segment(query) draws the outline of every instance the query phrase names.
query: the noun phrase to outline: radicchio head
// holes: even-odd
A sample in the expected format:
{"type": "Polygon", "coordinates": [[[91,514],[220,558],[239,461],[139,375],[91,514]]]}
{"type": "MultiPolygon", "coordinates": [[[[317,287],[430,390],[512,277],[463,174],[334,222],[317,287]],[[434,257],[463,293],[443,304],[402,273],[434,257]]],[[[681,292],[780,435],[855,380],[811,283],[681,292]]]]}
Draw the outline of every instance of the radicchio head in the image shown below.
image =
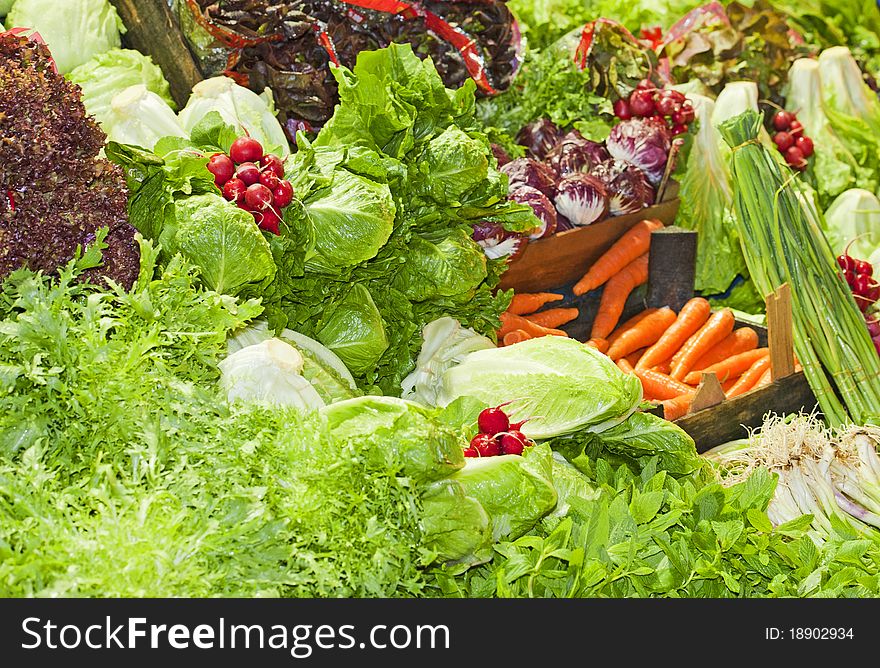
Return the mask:
{"type": "Polygon", "coordinates": [[[606,190],[602,182],[593,176],[579,172],[566,178],[559,182],[555,203],[558,212],[564,216],[575,226],[586,226],[603,219],[608,215],[609,204],[606,190]]]}
{"type": "Polygon", "coordinates": [[[612,216],[634,213],[654,203],[655,193],[643,172],[636,167],[625,162],[617,160],[607,160],[594,168],[591,174],[597,178],[605,185],[609,198],[609,211],[612,216]]]}
{"type": "Polygon", "coordinates": [[[556,144],[560,137],[560,132],[556,125],[547,118],[541,118],[524,126],[517,135],[516,139],[517,143],[527,148],[529,156],[538,160],[543,160],[547,154],[556,144]]]}
{"type": "Polygon", "coordinates": [[[572,130],[566,134],[552,150],[546,156],[545,163],[550,167],[562,178],[578,172],[588,172],[596,165],[610,157],[606,149],[602,144],[585,139],[577,130],[572,130]]]}
{"type": "Polygon", "coordinates": [[[556,175],[549,167],[535,160],[528,158],[516,158],[498,170],[508,176],[511,190],[520,185],[527,185],[540,191],[551,199],[555,194],[556,175]]]}
{"type": "Polygon", "coordinates": [[[542,193],[536,189],[529,186],[518,186],[510,192],[508,199],[530,206],[541,225],[528,235],[531,240],[548,237],[555,232],[557,225],[557,212],[551,201],[542,193]]]}
{"type": "Polygon", "coordinates": [[[499,145],[493,142],[490,146],[493,154],[497,161],[499,167],[503,166],[511,161],[511,159],[509,155],[504,148],[499,145]]]}
{"type": "Polygon", "coordinates": [[[486,256],[490,259],[505,259],[510,262],[518,258],[523,253],[528,242],[528,238],[523,235],[506,231],[500,224],[484,221],[473,225],[472,237],[483,249],[486,256]]]}
{"type": "Polygon", "coordinates": [[[606,143],[609,152],[613,158],[632,164],[644,172],[650,183],[655,186],[659,184],[663,177],[671,145],[669,132],[665,125],[650,119],[633,118],[621,122],[613,127],[606,143]]]}

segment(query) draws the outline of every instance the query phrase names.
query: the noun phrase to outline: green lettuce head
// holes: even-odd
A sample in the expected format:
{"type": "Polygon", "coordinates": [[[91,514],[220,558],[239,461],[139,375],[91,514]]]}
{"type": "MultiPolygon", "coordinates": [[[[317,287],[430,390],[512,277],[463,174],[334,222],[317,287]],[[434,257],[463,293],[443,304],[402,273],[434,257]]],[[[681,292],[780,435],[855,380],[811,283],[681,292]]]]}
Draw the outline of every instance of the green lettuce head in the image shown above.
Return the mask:
{"type": "Polygon", "coordinates": [[[641,384],[635,376],[625,374],[607,357],[596,350],[577,341],[563,337],[547,336],[505,347],[476,351],[466,356],[462,363],[447,370],[440,381],[438,405],[445,406],[464,396],[475,398],[490,406],[508,404],[506,409],[513,422],[528,420],[521,430],[530,438],[541,439],[581,430],[602,431],[625,420],[637,408],[642,398],[641,384]]]}
{"type": "Polygon", "coordinates": [[[9,12],[5,23],[8,28],[16,27],[31,28],[37,31],[48,45],[59,72],[65,74],[99,54],[121,46],[121,34],[126,30],[115,9],[108,0],[16,0],[9,12]]]}
{"type": "Polygon", "coordinates": [[[169,85],[159,67],[153,63],[150,57],[130,49],[112,49],[94,57],[70,72],[66,78],[70,81],[80,86],[84,103],[88,112],[101,124],[105,124],[110,113],[111,101],[115,95],[131,86],[142,84],[151,92],[159,96],[169,107],[174,108],[174,102],[170,94],[169,85]]]}
{"type": "Polygon", "coordinates": [[[362,284],[356,284],[332,309],[330,315],[317,332],[316,338],[336,354],[354,374],[361,374],[373,367],[388,347],[389,344],[382,317],[377,308],[368,289],[362,284]]]}

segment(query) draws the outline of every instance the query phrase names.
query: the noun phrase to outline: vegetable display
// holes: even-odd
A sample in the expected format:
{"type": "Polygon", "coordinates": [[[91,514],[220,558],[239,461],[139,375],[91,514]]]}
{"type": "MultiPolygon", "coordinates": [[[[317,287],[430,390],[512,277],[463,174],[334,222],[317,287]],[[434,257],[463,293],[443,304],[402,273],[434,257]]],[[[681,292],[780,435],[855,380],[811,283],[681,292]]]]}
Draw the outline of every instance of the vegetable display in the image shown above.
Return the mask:
{"type": "MultiPolygon", "coordinates": [[[[185,82],[162,53],[121,48],[126,29],[107,0],[1,0],[0,108],[0,597],[880,597],[880,257],[880,67],[880,8],[871,0],[670,0],[626,4],[605,0],[354,1],[188,0],[162,6],[205,79],[185,82]]],[[[137,18],[125,46],[149,44],[150,27],[137,18]]]]}

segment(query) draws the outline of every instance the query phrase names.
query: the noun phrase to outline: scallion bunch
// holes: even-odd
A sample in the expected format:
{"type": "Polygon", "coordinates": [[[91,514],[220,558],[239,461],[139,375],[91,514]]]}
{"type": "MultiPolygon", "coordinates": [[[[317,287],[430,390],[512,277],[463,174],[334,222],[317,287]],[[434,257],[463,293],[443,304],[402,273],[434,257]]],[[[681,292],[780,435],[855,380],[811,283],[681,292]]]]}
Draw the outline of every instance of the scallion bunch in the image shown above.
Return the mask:
{"type": "Polygon", "coordinates": [[[862,424],[880,418],[880,362],[861,314],[847,285],[839,275],[832,250],[821,229],[819,215],[795,176],[782,171],[781,166],[757,139],[762,117],[756,111],[748,111],[723,123],[719,128],[723,137],[733,150],[731,160],[738,228],[748,269],[757,288],[766,296],[788,281],[792,292],[794,344],[797,355],[828,424],[835,427],[850,422],[862,424]]]}

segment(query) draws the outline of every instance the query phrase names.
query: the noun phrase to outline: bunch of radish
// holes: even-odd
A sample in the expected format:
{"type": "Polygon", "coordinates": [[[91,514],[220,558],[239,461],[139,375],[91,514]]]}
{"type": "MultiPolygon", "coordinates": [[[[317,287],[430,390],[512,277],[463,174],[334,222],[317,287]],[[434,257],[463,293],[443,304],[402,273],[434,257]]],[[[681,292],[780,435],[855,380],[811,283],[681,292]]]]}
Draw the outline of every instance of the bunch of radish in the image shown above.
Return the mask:
{"type": "Polygon", "coordinates": [[[880,355],[880,319],[876,313],[868,313],[869,308],[875,304],[880,298],[880,284],[873,276],[873,266],[865,260],[857,260],[845,252],[836,259],[843,276],[850,288],[857,304],[864,315],[868,329],[876,350],[880,355]]]}
{"type": "Polygon", "coordinates": [[[485,409],[478,415],[478,426],[479,432],[470,442],[469,446],[464,451],[464,457],[482,457],[506,455],[522,455],[525,448],[534,445],[534,442],[524,435],[520,430],[524,422],[511,424],[509,418],[500,406],[485,409]]]}
{"type": "Polygon", "coordinates": [[[798,171],[805,171],[808,165],[807,159],[813,155],[814,149],[813,141],[809,137],[805,136],[803,126],[792,112],[780,110],[772,117],[772,125],[775,131],[771,138],[779,150],[784,156],[787,164],[798,171]]]}
{"type": "Polygon", "coordinates": [[[294,191],[290,182],[284,179],[284,169],[281,159],[277,155],[264,153],[262,145],[252,137],[240,137],[233,142],[228,154],[218,153],[211,156],[206,168],[215,176],[215,185],[221,189],[224,198],[235,203],[240,208],[252,213],[260,228],[278,235],[283,209],[293,201],[294,191]]]}
{"type": "Polygon", "coordinates": [[[673,136],[686,133],[690,124],[695,120],[695,111],[691,103],[682,92],[671,89],[658,89],[654,83],[647,79],[638,84],[636,89],[631,92],[628,98],[620,98],[613,104],[614,115],[621,120],[627,120],[634,117],[651,118],[663,123],[673,136]]]}

